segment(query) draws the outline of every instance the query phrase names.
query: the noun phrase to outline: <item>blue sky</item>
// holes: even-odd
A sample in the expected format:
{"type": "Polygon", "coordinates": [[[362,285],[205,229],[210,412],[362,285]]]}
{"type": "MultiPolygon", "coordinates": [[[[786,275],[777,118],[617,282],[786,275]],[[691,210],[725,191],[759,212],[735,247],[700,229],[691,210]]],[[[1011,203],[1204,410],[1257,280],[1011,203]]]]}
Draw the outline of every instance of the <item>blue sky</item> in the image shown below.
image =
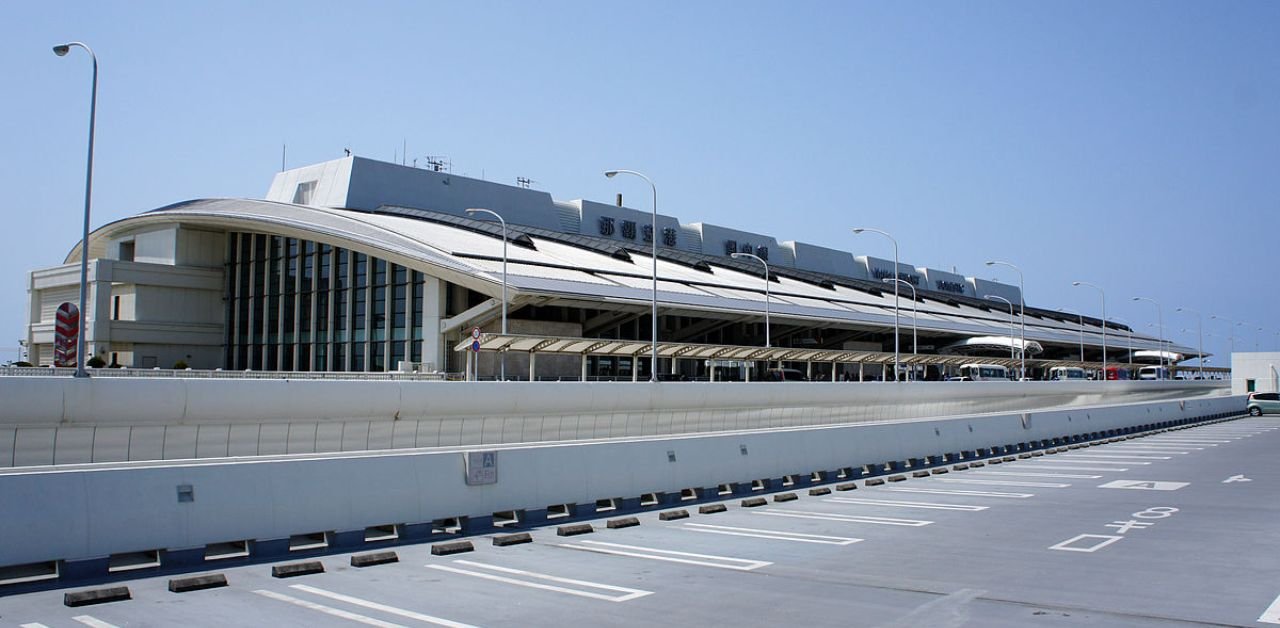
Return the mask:
{"type": "Polygon", "coordinates": [[[634,207],[647,203],[641,182],[604,179],[607,168],[639,169],[656,181],[663,213],[886,258],[893,253],[884,239],[850,234],[851,226],[879,227],[896,235],[904,262],[1017,283],[1011,270],[984,267],[985,259],[1007,259],[1023,268],[1029,305],[1099,314],[1098,293],[1070,286],[1073,279],[1097,283],[1107,291],[1107,313],[1150,333],[1156,307],[1129,299],[1144,295],[1162,303],[1167,337],[1194,346],[1196,318],[1173,311],[1180,306],[1204,313],[1206,350],[1225,356],[1232,326],[1238,349],[1280,349],[1280,298],[1272,286],[1280,224],[1280,3],[1276,2],[464,2],[9,2],[0,7],[0,72],[7,90],[0,100],[0,133],[6,148],[0,173],[6,239],[0,262],[0,362],[12,359],[26,320],[27,272],[59,263],[80,236],[90,65],[82,50],[58,59],[50,46],[75,39],[87,42],[99,56],[100,78],[93,226],[193,197],[261,197],[280,164],[284,144],[290,168],[342,156],[344,148],[375,159],[448,155],[455,173],[511,183],[522,175],[556,198],[608,201],[620,190],[634,207]]]}

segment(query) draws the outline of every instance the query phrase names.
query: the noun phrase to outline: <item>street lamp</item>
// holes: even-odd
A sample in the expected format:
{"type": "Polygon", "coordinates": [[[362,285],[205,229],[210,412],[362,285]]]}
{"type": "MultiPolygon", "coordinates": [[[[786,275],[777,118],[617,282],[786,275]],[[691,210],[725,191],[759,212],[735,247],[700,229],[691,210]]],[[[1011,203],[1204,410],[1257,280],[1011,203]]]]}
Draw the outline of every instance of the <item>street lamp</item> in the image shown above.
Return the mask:
{"type": "Polygon", "coordinates": [[[86,306],[88,245],[90,218],[93,160],[94,135],[96,114],[96,100],[98,69],[97,57],[88,46],[81,42],[71,42],[53,47],[53,52],[60,57],[67,55],[71,47],[80,47],[90,54],[92,61],[92,82],[85,192],[83,227],[81,245],[81,261],[79,295],[79,315],[78,320],[76,377],[87,377],[88,373],[85,369],[85,323],[87,315],[86,306]]]}
{"type": "Polygon", "coordinates": [[[618,169],[604,172],[606,178],[612,178],[619,174],[628,174],[641,178],[650,184],[652,191],[652,225],[651,229],[652,253],[652,301],[651,312],[652,324],[651,373],[650,382],[657,382],[658,356],[657,342],[658,338],[657,280],[658,240],[656,186],[653,181],[643,174],[632,170],[618,169]]]}
{"type": "MultiPolygon", "coordinates": [[[[508,317],[507,274],[508,255],[507,250],[507,227],[504,218],[493,210],[481,208],[471,208],[464,211],[469,215],[480,213],[492,215],[500,222],[502,230],[502,246],[503,254],[502,277],[502,309],[501,332],[504,336],[508,333],[507,321],[508,317]]],[[[505,381],[505,349],[500,356],[501,363],[500,370],[501,381],[505,381]]]]}
{"type": "Polygon", "coordinates": [[[1081,281],[1073,281],[1072,285],[1077,287],[1082,286],[1086,286],[1096,289],[1100,294],[1102,306],[1101,318],[1102,336],[1102,370],[1104,374],[1103,381],[1105,381],[1105,376],[1107,365],[1107,322],[1105,304],[1105,293],[1102,288],[1092,283],[1081,281]]]}
{"type": "Polygon", "coordinates": [[[1203,344],[1202,314],[1197,311],[1182,307],[1178,307],[1175,311],[1181,312],[1185,311],[1196,315],[1198,323],[1197,329],[1198,339],[1198,346],[1197,350],[1199,354],[1198,364],[1199,368],[1198,370],[1200,379],[1204,379],[1203,368],[1204,359],[1203,344]]]}
{"type": "Polygon", "coordinates": [[[764,265],[765,302],[765,348],[770,348],[770,304],[769,267],[767,263],[763,258],[751,253],[746,253],[734,252],[730,256],[735,259],[746,258],[754,259],[764,265]]]}
{"type": "Polygon", "coordinates": [[[1010,313],[1010,345],[1011,361],[1015,360],[1014,350],[1013,335],[1014,325],[1013,306],[1012,302],[1006,298],[998,295],[984,295],[985,299],[1001,301],[1008,304],[1010,313]]]}
{"type": "Polygon", "coordinates": [[[1019,275],[1020,302],[1019,307],[1021,326],[1021,348],[1020,352],[1021,362],[1021,378],[1027,378],[1025,359],[1026,344],[1025,339],[1025,296],[1024,277],[1022,271],[1016,266],[1008,262],[1002,261],[987,261],[985,264],[989,266],[997,265],[1006,266],[1016,271],[1019,275]]]}
{"type": "Polygon", "coordinates": [[[1164,368],[1165,360],[1164,340],[1163,335],[1162,306],[1158,302],[1151,298],[1147,297],[1133,297],[1132,301],[1146,301],[1155,305],[1157,309],[1159,326],[1158,330],[1159,340],[1159,363],[1162,369],[1164,368]]]}
{"type": "Polygon", "coordinates": [[[900,283],[911,289],[913,302],[912,303],[913,347],[912,352],[913,356],[912,375],[915,371],[914,360],[918,355],[918,347],[917,322],[918,318],[917,305],[918,300],[915,286],[908,282],[899,278],[895,277],[893,278],[884,278],[883,282],[893,282],[900,283]]]}
{"type": "Polygon", "coordinates": [[[1076,313],[1079,318],[1079,336],[1081,361],[1083,365],[1085,361],[1084,342],[1084,330],[1083,315],[1079,313],[1069,311],[1063,308],[1059,308],[1059,311],[1069,314],[1072,313],[1076,313]]]}
{"type": "MultiPolygon", "coordinates": [[[[899,292],[898,285],[895,281],[894,286],[894,363],[895,367],[894,374],[894,381],[898,380],[900,368],[899,331],[899,292]]],[[[894,250],[894,269],[893,274],[895,278],[898,278],[899,272],[899,253],[898,244],[895,238],[888,233],[882,230],[871,228],[855,228],[852,230],[855,235],[865,232],[871,232],[881,234],[887,238],[892,242],[894,250]]]]}

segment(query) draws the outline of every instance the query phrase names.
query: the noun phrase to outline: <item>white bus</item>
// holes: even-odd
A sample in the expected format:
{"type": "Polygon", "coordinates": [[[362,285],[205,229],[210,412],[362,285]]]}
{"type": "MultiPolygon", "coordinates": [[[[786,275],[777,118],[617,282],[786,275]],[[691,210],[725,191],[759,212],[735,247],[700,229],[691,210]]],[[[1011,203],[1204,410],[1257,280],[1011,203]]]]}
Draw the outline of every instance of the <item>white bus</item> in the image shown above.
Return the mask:
{"type": "Polygon", "coordinates": [[[1009,377],[1008,370],[1003,366],[991,364],[966,364],[959,367],[959,377],[968,381],[1008,381],[1009,377]]]}
{"type": "Polygon", "coordinates": [[[1165,380],[1170,379],[1169,369],[1161,366],[1144,366],[1139,369],[1138,380],[1165,380]]]}
{"type": "Polygon", "coordinates": [[[1053,381],[1071,381],[1084,380],[1088,379],[1087,375],[1084,369],[1079,367],[1052,367],[1049,372],[1049,379],[1053,381]]]}

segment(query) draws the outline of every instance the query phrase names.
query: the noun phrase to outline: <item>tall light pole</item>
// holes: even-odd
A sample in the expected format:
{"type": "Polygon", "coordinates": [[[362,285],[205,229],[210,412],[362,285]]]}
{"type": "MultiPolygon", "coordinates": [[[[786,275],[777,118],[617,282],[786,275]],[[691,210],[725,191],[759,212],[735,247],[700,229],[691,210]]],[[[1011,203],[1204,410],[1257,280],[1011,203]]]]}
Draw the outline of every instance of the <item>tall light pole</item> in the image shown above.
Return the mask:
{"type": "Polygon", "coordinates": [[[1146,301],[1155,305],[1157,309],[1159,326],[1158,330],[1159,340],[1159,363],[1162,369],[1164,368],[1165,360],[1164,340],[1163,336],[1162,307],[1160,303],[1149,297],[1133,297],[1132,301],[1146,301]]]}
{"type": "Polygon", "coordinates": [[[768,264],[763,258],[751,253],[744,253],[736,252],[731,254],[731,257],[735,259],[748,258],[754,259],[759,262],[764,266],[765,304],[765,347],[770,348],[770,285],[769,268],[768,264]]]}
{"type": "MultiPolygon", "coordinates": [[[[500,222],[502,230],[502,248],[503,254],[502,277],[502,309],[501,332],[504,336],[508,334],[508,325],[507,268],[508,260],[507,247],[507,227],[504,218],[493,210],[481,208],[471,208],[464,211],[469,215],[480,213],[492,215],[500,222]]],[[[501,365],[500,375],[501,381],[505,381],[505,350],[500,355],[501,365]]]]}
{"type": "Polygon", "coordinates": [[[1063,308],[1059,308],[1059,311],[1069,314],[1072,313],[1076,313],[1079,319],[1079,339],[1081,360],[1082,364],[1085,362],[1084,341],[1084,329],[1083,316],[1081,313],[1071,312],[1063,308]]]}
{"type": "Polygon", "coordinates": [[[1014,320],[1013,305],[1011,301],[1004,297],[997,295],[984,295],[985,299],[1002,301],[1008,305],[1010,314],[1010,357],[1011,361],[1015,359],[1013,337],[1014,327],[1014,320]]]}
{"type": "Polygon", "coordinates": [[[915,367],[914,360],[918,355],[918,346],[917,323],[918,318],[917,303],[918,301],[915,286],[908,282],[899,278],[896,277],[892,278],[884,278],[883,282],[893,282],[900,283],[911,289],[912,297],[912,311],[913,339],[912,352],[913,358],[912,373],[914,374],[915,367]]]}
{"type": "Polygon", "coordinates": [[[1199,367],[1198,371],[1200,379],[1204,379],[1203,368],[1204,359],[1203,344],[1202,314],[1200,312],[1183,307],[1177,307],[1176,312],[1188,312],[1196,315],[1198,323],[1197,327],[1198,341],[1198,346],[1197,350],[1199,354],[1198,363],[1199,367]]]}
{"type": "MultiPolygon", "coordinates": [[[[898,285],[895,281],[894,286],[894,366],[894,381],[898,380],[900,368],[899,331],[899,292],[898,285]]],[[[895,238],[885,231],[873,228],[855,228],[851,231],[856,235],[865,232],[877,233],[886,237],[892,242],[894,251],[894,267],[893,274],[894,278],[898,278],[899,272],[899,253],[898,244],[895,238]]]]}
{"type": "Polygon", "coordinates": [[[1021,347],[1020,351],[1021,363],[1021,377],[1026,379],[1025,356],[1026,347],[1025,336],[1025,294],[1024,277],[1022,271],[1016,266],[1008,262],[998,261],[987,261],[985,264],[989,266],[997,265],[1006,266],[1013,269],[1018,273],[1019,277],[1020,300],[1019,307],[1021,326],[1021,347]]]}
{"type": "Polygon", "coordinates": [[[92,180],[94,138],[96,114],[96,100],[98,69],[97,57],[88,46],[80,41],[54,46],[52,51],[59,57],[67,55],[71,47],[80,47],[90,54],[92,62],[92,81],[85,192],[83,227],[81,245],[81,261],[79,295],[79,315],[78,320],[76,377],[87,377],[88,373],[85,369],[85,333],[87,313],[86,307],[87,289],[87,269],[92,180]]]}
{"type": "Polygon", "coordinates": [[[1105,375],[1107,366],[1107,322],[1105,304],[1106,304],[1105,293],[1102,288],[1092,283],[1081,281],[1073,281],[1072,285],[1077,287],[1082,286],[1086,286],[1096,289],[1100,293],[1102,308],[1101,314],[1102,330],[1102,366],[1103,376],[1102,380],[1106,381],[1105,375]]]}
{"type": "Polygon", "coordinates": [[[651,312],[652,324],[651,373],[650,382],[657,382],[658,356],[657,342],[658,338],[657,280],[658,240],[656,186],[653,181],[643,174],[632,170],[618,169],[604,172],[606,178],[612,178],[619,174],[629,174],[640,178],[649,183],[652,191],[652,224],[651,228],[652,254],[652,299],[651,312]]]}

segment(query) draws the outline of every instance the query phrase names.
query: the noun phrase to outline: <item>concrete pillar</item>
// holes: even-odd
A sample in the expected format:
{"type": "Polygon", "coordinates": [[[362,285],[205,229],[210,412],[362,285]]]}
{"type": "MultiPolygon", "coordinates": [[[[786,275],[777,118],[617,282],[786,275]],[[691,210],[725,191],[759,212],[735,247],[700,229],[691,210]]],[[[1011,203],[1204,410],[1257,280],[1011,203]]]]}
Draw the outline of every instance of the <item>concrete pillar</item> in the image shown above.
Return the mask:
{"type": "Polygon", "coordinates": [[[536,361],[537,353],[531,351],[529,355],[529,378],[530,382],[535,381],[536,367],[536,361]]]}
{"type": "Polygon", "coordinates": [[[858,381],[863,383],[864,379],[864,363],[860,362],[858,364],[858,381]]]}
{"type": "MultiPolygon", "coordinates": [[[[440,332],[441,321],[445,314],[443,310],[445,301],[444,296],[444,283],[437,278],[424,275],[423,280],[422,347],[421,362],[429,364],[441,371],[447,371],[445,360],[447,343],[447,339],[444,334],[440,332]]],[[[330,321],[330,329],[332,329],[333,321],[330,321]]]]}
{"type": "Polygon", "coordinates": [[[715,360],[711,360],[709,368],[710,379],[711,383],[716,381],[716,372],[717,368],[715,360]]]}
{"type": "Polygon", "coordinates": [[[588,355],[584,353],[581,358],[581,375],[580,377],[583,382],[587,381],[588,375],[588,355]]]}
{"type": "Polygon", "coordinates": [[[638,372],[639,358],[636,356],[632,356],[631,360],[632,372],[632,382],[638,382],[638,372]]]}
{"type": "Polygon", "coordinates": [[[813,376],[812,371],[812,365],[813,367],[812,361],[806,361],[806,377],[812,381],[813,376]]]}
{"type": "Polygon", "coordinates": [[[837,379],[837,362],[832,360],[831,369],[831,381],[836,383],[837,379]]]}
{"type": "Polygon", "coordinates": [[[466,359],[466,367],[464,380],[468,381],[473,381],[473,358],[474,352],[465,349],[466,359]]]}

